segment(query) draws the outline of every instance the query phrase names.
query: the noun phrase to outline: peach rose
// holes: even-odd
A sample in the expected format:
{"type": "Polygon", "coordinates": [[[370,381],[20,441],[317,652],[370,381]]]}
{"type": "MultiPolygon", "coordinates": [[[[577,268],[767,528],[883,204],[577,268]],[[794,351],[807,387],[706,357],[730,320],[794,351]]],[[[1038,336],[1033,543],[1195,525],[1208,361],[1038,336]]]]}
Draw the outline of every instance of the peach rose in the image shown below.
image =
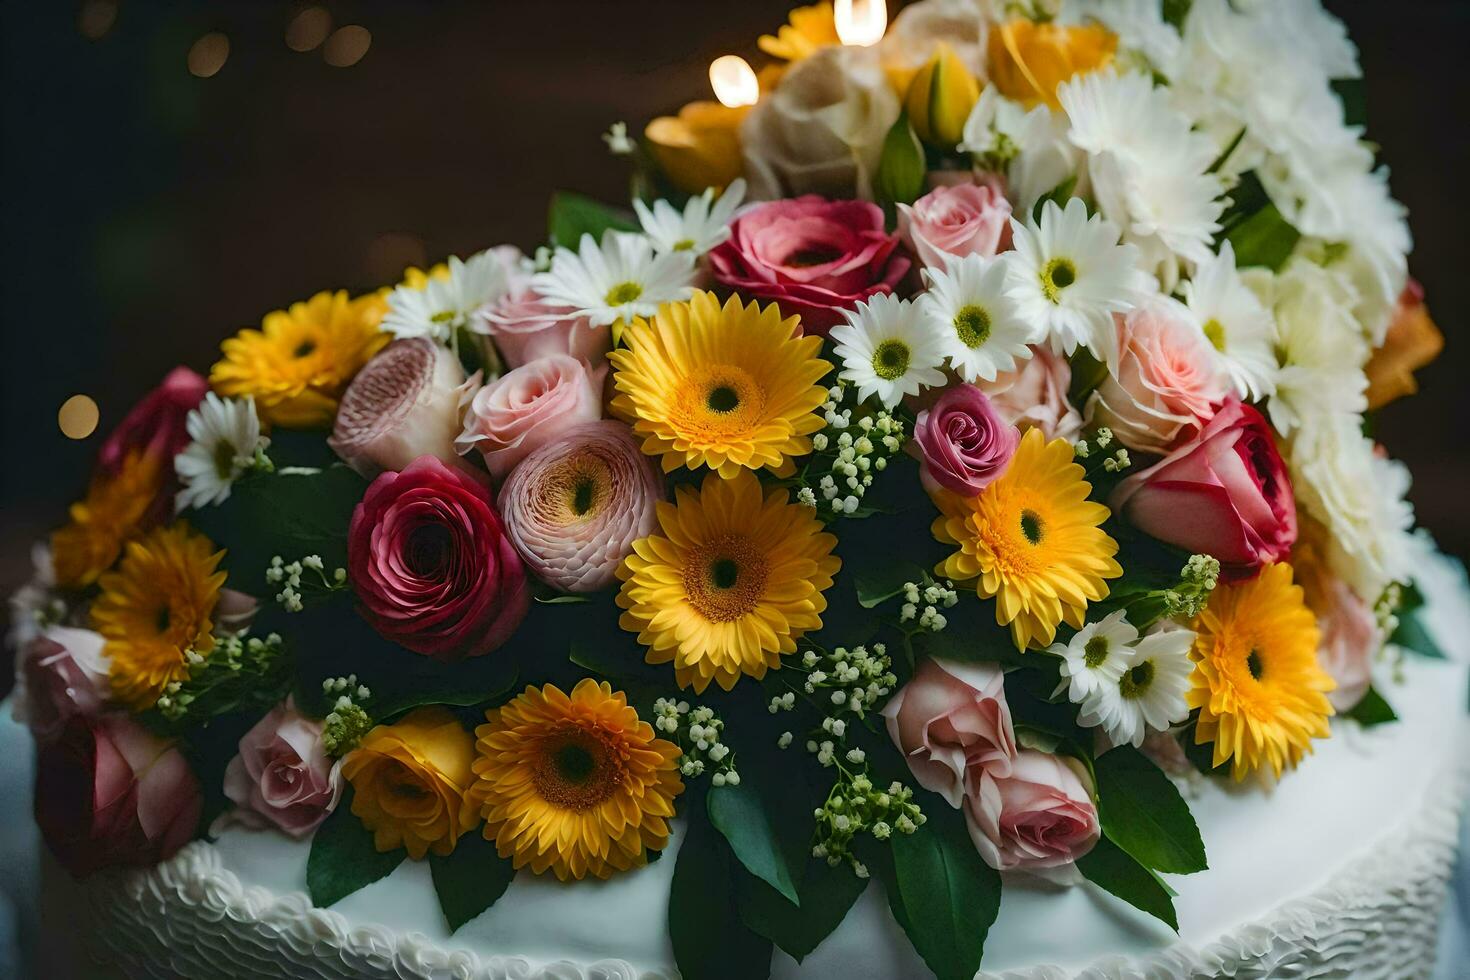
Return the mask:
{"type": "Polygon", "coordinates": [[[1068,400],[1068,392],[1071,382],[1071,371],[1067,360],[1042,346],[1031,346],[1032,357],[1012,371],[1001,373],[992,382],[981,381],[976,384],[986,395],[1002,418],[1024,431],[1031,428],[1038,428],[1047,440],[1062,438],[1072,441],[1080,434],[1083,426],[1082,418],[1068,400]]]}
{"type": "Polygon", "coordinates": [[[969,664],[928,658],[920,664],[911,680],[892,697],[883,711],[890,736],[905,757],[918,783],[959,807],[965,795],[967,774],[977,766],[999,775],[1007,775],[1017,751],[1009,708],[1005,698],[1002,671],[992,664],[969,664]]]}
{"type": "Polygon", "coordinates": [[[899,204],[899,231],[926,268],[943,268],[949,258],[974,254],[989,257],[1011,248],[1011,205],[994,186],[962,183],[951,186],[939,186],[910,205],[899,204]]]}
{"type": "Polygon", "coordinates": [[[454,443],[461,455],[478,448],[491,474],[500,481],[526,456],[581,422],[602,418],[602,387],[607,368],[604,363],[595,369],[569,355],[559,354],[540,358],[511,371],[469,396],[461,433],[454,443]]]}
{"type": "Polygon", "coordinates": [[[1076,760],[1026,749],[1017,753],[1004,773],[997,768],[981,767],[971,776],[964,801],[964,811],[973,842],[986,863],[1000,871],[1048,872],[1047,877],[1074,877],[1074,861],[1088,853],[1100,837],[1100,824],[1085,770],[1076,760]]]}

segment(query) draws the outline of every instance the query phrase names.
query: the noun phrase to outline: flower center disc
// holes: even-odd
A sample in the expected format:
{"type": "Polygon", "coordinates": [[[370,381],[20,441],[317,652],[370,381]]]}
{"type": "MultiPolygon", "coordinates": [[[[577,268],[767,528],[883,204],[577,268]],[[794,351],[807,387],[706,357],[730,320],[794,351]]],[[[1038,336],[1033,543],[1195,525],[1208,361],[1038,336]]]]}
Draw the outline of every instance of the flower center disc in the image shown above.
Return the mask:
{"type": "Polygon", "coordinates": [[[1263,672],[1263,663],[1259,651],[1253,648],[1248,654],[1246,660],[1246,664],[1252,678],[1257,681],[1261,679],[1263,672]]]}
{"type": "Polygon", "coordinates": [[[991,318],[987,310],[977,305],[967,305],[956,313],[953,323],[957,335],[961,342],[971,349],[978,348],[987,341],[991,331],[991,318]]]}
{"type": "Polygon", "coordinates": [[[1041,273],[1041,282],[1043,293],[1048,300],[1054,304],[1059,302],[1061,291],[1075,283],[1076,279],[1076,268],[1070,259],[1060,258],[1051,259],[1041,273]]]}
{"type": "Polygon", "coordinates": [[[1027,542],[1034,546],[1039,545],[1044,538],[1045,532],[1044,520],[1034,510],[1026,509],[1021,512],[1019,523],[1021,531],[1027,542]]]}
{"type": "Polygon", "coordinates": [[[1090,668],[1097,668],[1106,660],[1109,653],[1109,642],[1104,636],[1095,636],[1088,640],[1084,647],[1084,664],[1090,668]]]}
{"type": "Polygon", "coordinates": [[[1203,325],[1203,333],[1217,351],[1223,352],[1225,348],[1225,342],[1226,338],[1224,325],[1217,319],[1212,318],[1203,325]]]}
{"type": "Polygon", "coordinates": [[[767,576],[764,558],[743,536],[731,534],[719,537],[694,548],[684,568],[683,581],[688,601],[699,614],[710,622],[733,622],[752,612],[763,596],[767,576]]]}
{"type": "Polygon", "coordinates": [[[697,443],[707,444],[721,441],[729,436],[746,433],[761,421],[766,402],[764,390],[748,372],[735,365],[713,365],[697,369],[686,379],[681,382],[671,398],[670,418],[697,443]]]}
{"type": "Polygon", "coordinates": [[[906,373],[909,366],[911,354],[910,349],[904,342],[894,339],[883,340],[875,349],[872,360],[873,369],[879,378],[891,381],[901,377],[906,373]]]}
{"type": "Polygon", "coordinates": [[[639,299],[644,291],[642,285],[636,282],[628,281],[613,286],[606,295],[605,300],[609,306],[617,306],[633,302],[639,299]]]}
{"type": "Polygon", "coordinates": [[[1136,665],[1123,675],[1120,681],[1120,692],[1125,699],[1136,699],[1146,694],[1154,678],[1155,668],[1153,661],[1145,661],[1136,665]]]}
{"type": "Polygon", "coordinates": [[[623,782],[624,772],[616,752],[607,744],[599,731],[573,723],[546,740],[532,777],[539,795],[548,802],[569,810],[582,811],[595,807],[613,794],[623,782]]]}

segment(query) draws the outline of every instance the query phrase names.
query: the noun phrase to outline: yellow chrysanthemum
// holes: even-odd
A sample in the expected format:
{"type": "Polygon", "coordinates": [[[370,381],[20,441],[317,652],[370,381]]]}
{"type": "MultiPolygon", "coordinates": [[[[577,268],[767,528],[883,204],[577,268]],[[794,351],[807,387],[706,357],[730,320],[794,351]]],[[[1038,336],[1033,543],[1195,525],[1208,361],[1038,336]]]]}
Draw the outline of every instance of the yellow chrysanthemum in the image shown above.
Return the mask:
{"type": "Polygon", "coordinates": [[[110,661],[110,679],[113,696],[136,711],[150,708],[169,683],[187,677],[187,652],[208,653],[214,646],[212,615],[227,573],[216,570],[225,553],[183,523],[152,531],[140,540],[130,543],[117,570],[100,577],[101,594],[90,610],[94,627],[106,640],[104,651],[110,661]]]}
{"type": "Polygon", "coordinates": [[[92,481],[85,499],[71,505],[70,523],[54,532],[51,538],[52,562],[57,583],[62,587],[75,589],[90,586],[116,562],[126,541],[138,533],[153,506],[162,485],[162,462],[158,457],[135,450],[125,458],[114,475],[98,474],[92,481]]]}
{"type": "Polygon", "coordinates": [[[1211,594],[1208,606],[1192,624],[1197,635],[1191,656],[1197,663],[1187,701],[1190,708],[1199,708],[1195,743],[1214,742],[1213,765],[1219,766],[1229,759],[1237,781],[1268,763],[1276,778],[1311,751],[1310,739],[1330,736],[1328,718],[1335,713],[1325,694],[1336,686],[1317,660],[1319,633],[1315,618],[1305,604],[1302,587],[1293,584],[1292,566],[1284,563],[1266,566],[1257,577],[1237,584],[1222,584],[1211,594]]]}
{"type": "Polygon", "coordinates": [[[613,873],[646,864],[648,851],[662,850],[668,842],[674,799],[684,788],[677,771],[678,746],[656,737],[652,728],[610,685],[587,678],[578,683],[569,696],[555,686],[531,687],[506,705],[486,712],[487,723],[476,729],[475,779],[466,796],[466,809],[484,817],[484,837],[495,842],[500,855],[539,874],[551,869],[559,879],[607,878],[613,873]]]}
{"type": "Polygon", "coordinates": [[[760,49],[773,57],[792,62],[799,61],[811,55],[821,48],[841,44],[841,40],[837,32],[832,0],[824,0],[819,3],[795,8],[790,12],[787,24],[780,27],[775,35],[762,35],[757,42],[760,49]]]}
{"type": "Polygon", "coordinates": [[[980,598],[996,598],[996,623],[1010,626],[1015,645],[1022,650],[1050,645],[1061,622],[1082,628],[1087,604],[1110,594],[1105,581],[1123,573],[1115,558],[1117,543],[1099,527],[1110,515],[1107,506],[1088,500],[1091,485],[1084,480],[1084,469],[1073,461],[1073,448],[1062,438],[1047,443],[1037,428],[1026,432],[1005,474],[974,497],[963,497],[942,489],[932,495],[942,514],[931,526],[936,539],[961,549],[937,566],[938,574],[956,581],[973,581],[980,598]]]}
{"type": "Polygon", "coordinates": [[[292,304],[289,309],[266,314],[260,330],[246,329],[222,344],[223,357],[212,369],[211,382],[216,391],[225,396],[252,396],[263,421],[289,428],[324,427],[332,423],[340,395],[357,371],[392,338],[378,329],[386,308],[386,299],[376,292],[351,300],[345,291],[318,293],[306,301],[292,304]]]}
{"type": "Polygon", "coordinates": [[[697,293],[690,301],[664,305],[652,320],[635,319],[624,334],[628,347],[608,355],[616,370],[613,410],[630,422],[647,455],[661,456],[664,472],[706,465],[728,480],[743,468],[767,468],[784,477],[794,472],[793,458],[811,452],[811,435],[824,425],[816,410],[828,396],[817,383],[832,366],[816,356],[822,350],[820,337],[796,337],[797,318],[783,320],[775,304],[745,306],[733,295],[722,307],[714,293],[697,293]]]}
{"type": "Polygon", "coordinates": [[[780,664],[780,655],[796,652],[796,642],[806,631],[820,629],[825,595],[842,563],[832,552],[836,542],[808,508],[790,503],[785,489],[764,490],[751,470],[740,470],[733,480],[707,475],[700,490],[679,487],[676,504],[658,503],[660,533],[638,540],[618,572],[623,584],[616,601],[624,610],[619,623],[647,646],[649,663],[674,662],[678,684],[702,692],[712,680],[729,691],[743,674],[759,678],[780,664]]]}

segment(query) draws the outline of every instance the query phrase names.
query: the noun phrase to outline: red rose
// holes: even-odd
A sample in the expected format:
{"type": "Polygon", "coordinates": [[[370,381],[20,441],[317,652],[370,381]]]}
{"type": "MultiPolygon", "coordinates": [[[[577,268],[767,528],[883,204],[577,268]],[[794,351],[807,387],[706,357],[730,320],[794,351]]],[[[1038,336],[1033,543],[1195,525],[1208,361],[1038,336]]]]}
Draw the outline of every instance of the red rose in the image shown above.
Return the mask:
{"type": "Polygon", "coordinates": [[[1297,538],[1296,510],[1291,484],[1267,423],[1257,410],[1232,398],[1226,401],[1197,437],[1150,468],[1123,480],[1109,501],[1116,512],[1143,531],[1171,545],[1218,558],[1228,575],[1241,578],[1255,573],[1262,565],[1287,558],[1297,538]]]}
{"type": "Polygon", "coordinates": [[[891,293],[910,268],[911,260],[898,250],[899,237],[885,232],[882,210],[875,204],[859,201],[827,201],[816,194],[758,205],[732,223],[730,238],[710,253],[709,260],[715,279],[743,295],[776,301],[784,316],[800,315],[804,333],[823,335],[842,319],[840,311],[880,293],[891,293]]]}
{"type": "Polygon", "coordinates": [[[422,456],[398,473],[384,472],[369,487],[351,520],[348,545],[348,569],[362,615],[382,636],[409,649],[446,663],[491,652],[509,638],[529,608],[529,592],[521,560],[507,536],[486,487],[431,456],[422,456]]]}
{"type": "Polygon", "coordinates": [[[172,458],[185,449],[191,440],[186,430],[187,414],[199,405],[209,388],[205,378],[186,367],[177,367],[168,374],[160,385],[137,403],[120,424],[107,438],[102,445],[99,456],[100,467],[107,473],[115,473],[130,452],[141,449],[147,454],[165,457],[170,461],[167,468],[172,476],[172,458]]]}
{"type": "Polygon", "coordinates": [[[35,816],[50,849],[71,875],[82,878],[108,866],[151,866],[175,854],[195,834],[202,807],[199,783],[182,754],[172,743],[156,737],[126,715],[115,714],[97,717],[73,716],[55,741],[41,744],[37,758],[35,816]]]}

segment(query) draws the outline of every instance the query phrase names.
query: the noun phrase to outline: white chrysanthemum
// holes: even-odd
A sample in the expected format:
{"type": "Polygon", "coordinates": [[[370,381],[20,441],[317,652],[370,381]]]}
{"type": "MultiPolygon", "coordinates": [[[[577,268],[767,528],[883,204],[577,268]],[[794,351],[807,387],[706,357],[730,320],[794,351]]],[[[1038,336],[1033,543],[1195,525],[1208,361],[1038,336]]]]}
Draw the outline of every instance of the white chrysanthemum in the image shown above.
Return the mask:
{"type": "Polygon", "coordinates": [[[1017,315],[1015,305],[1006,292],[1008,277],[1007,260],[973,254],[950,260],[947,267],[924,270],[930,287],[915,303],[929,323],[949,366],[967,382],[993,381],[999,373],[1010,371],[1030,357],[1029,344],[1036,340],[1034,327],[1017,315]]]}
{"type": "Polygon", "coordinates": [[[943,385],[946,377],[939,368],[945,357],[936,333],[915,303],[879,293],[866,302],[859,301],[856,309],[842,311],[846,322],[833,327],[828,335],[835,345],[834,352],[845,366],[839,377],[857,384],[859,400],[875,394],[885,407],[894,407],[903,397],[917,395],[922,388],[943,385]]]}
{"type": "Polygon", "coordinates": [[[1190,715],[1186,697],[1194,665],[1189,655],[1196,634],[1187,629],[1163,629],[1145,636],[1130,650],[1127,666],[1117,683],[1097,690],[1083,702],[1077,719],[1080,726],[1101,728],[1112,746],[1128,744],[1138,747],[1149,732],[1163,732],[1190,715]]]}
{"type": "Polygon", "coordinates": [[[672,251],[655,255],[651,241],[645,235],[605,231],[600,244],[589,234],[583,235],[577,252],[558,246],[548,271],[534,275],[531,285],[547,302],[575,308],[576,315],[587,317],[593,326],[602,326],[639,317],[652,317],[663,303],[685,300],[692,294],[694,255],[688,251],[672,251]]]}
{"type": "Polygon", "coordinates": [[[1086,204],[1074,197],[1063,210],[1049,200],[1043,207],[1040,221],[1012,222],[1015,251],[1009,260],[1010,282],[1006,290],[1016,304],[1018,315],[1036,326],[1055,351],[1069,355],[1081,344],[1100,358],[1106,360],[1117,345],[1112,313],[1129,311],[1149,288],[1149,278],[1137,269],[1138,250],[1133,245],[1119,244],[1119,227],[1100,216],[1088,216],[1086,204]]]}
{"type": "Polygon", "coordinates": [[[265,448],[269,442],[262,434],[253,398],[224,399],[209,391],[199,406],[188,413],[186,429],[192,441],[174,460],[175,469],[182,486],[176,496],[176,511],[220,504],[229,497],[233,483],[254,464],[258,450],[265,448]]]}
{"type": "Polygon", "coordinates": [[[1272,281],[1272,307],[1277,326],[1276,345],[1279,364],[1275,393],[1267,404],[1273,426],[1285,436],[1308,419],[1326,414],[1360,413],[1366,409],[1366,378],[1362,369],[1370,351],[1352,311],[1356,298],[1343,281],[1315,263],[1297,257],[1272,281]]]}
{"type": "Polygon", "coordinates": [[[745,197],[746,185],[743,179],[737,178],[721,193],[710,187],[701,194],[690,197],[681,213],[666,200],[656,200],[651,208],[642,201],[635,199],[633,205],[643,230],[657,252],[687,251],[701,257],[730,237],[729,223],[745,197]]]}
{"type": "Polygon", "coordinates": [[[1300,506],[1327,528],[1328,562],[1333,572],[1369,602],[1375,601],[1390,583],[1413,578],[1412,505],[1406,500],[1411,478],[1405,465],[1379,454],[1372,440],[1361,434],[1361,417],[1350,413],[1314,418],[1293,438],[1288,456],[1293,487],[1300,506]]]}
{"type": "Polygon", "coordinates": [[[1060,658],[1059,669],[1061,681],[1053,696],[1066,692],[1071,703],[1081,704],[1100,690],[1115,689],[1131,662],[1133,647],[1138,640],[1138,632],[1126,619],[1124,610],[1117,610],[1100,621],[1088,623],[1066,643],[1058,642],[1047,648],[1047,652],[1060,658]]]}
{"type": "Polygon", "coordinates": [[[1274,348],[1275,326],[1272,314],[1243,282],[1236,268],[1233,246],[1226,240],[1217,256],[1213,254],[1198,264],[1191,279],[1182,286],[1185,303],[1200,325],[1210,343],[1218,365],[1228,374],[1239,398],[1258,401],[1274,393],[1277,364],[1274,348]]]}
{"type": "Polygon", "coordinates": [[[986,86],[965,124],[959,149],[983,161],[984,165],[1005,174],[1008,197],[1018,213],[1030,213],[1039,199],[1076,175],[1083,162],[1083,154],[1066,139],[1067,123],[1065,116],[1043,104],[1027,109],[999,94],[995,86],[986,86]]]}
{"type": "Polygon", "coordinates": [[[447,261],[448,276],[441,278],[431,275],[420,289],[403,283],[388,296],[389,308],[382,321],[382,329],[399,338],[423,337],[442,343],[452,341],[459,329],[469,326],[472,316],[479,308],[500,298],[510,289],[510,271],[503,256],[488,248],[464,260],[452,255],[447,261]]]}
{"type": "Polygon", "coordinates": [[[1208,172],[1219,152],[1208,135],[1193,131],[1189,118],[1174,108],[1167,89],[1155,87],[1151,77],[1135,72],[1121,75],[1105,70],[1079,75],[1058,87],[1057,95],[1070,121],[1069,140],[1085,152],[1092,191],[1102,215],[1121,226],[1124,241],[1138,245],[1147,268],[1163,268],[1171,280],[1179,257],[1197,263],[1207,258],[1223,207],[1221,178],[1208,172]]]}

